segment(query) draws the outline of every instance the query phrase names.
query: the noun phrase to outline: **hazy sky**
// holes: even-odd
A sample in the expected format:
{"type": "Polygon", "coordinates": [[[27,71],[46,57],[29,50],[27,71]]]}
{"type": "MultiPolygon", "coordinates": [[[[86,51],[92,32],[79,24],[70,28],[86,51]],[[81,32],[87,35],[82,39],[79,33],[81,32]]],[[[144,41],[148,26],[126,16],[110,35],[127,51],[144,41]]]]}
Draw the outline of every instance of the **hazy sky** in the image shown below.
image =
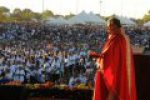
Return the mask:
{"type": "MultiPolygon", "coordinates": [[[[58,14],[65,15],[70,13],[74,13],[75,14],[79,13],[84,10],[87,13],[91,11],[95,13],[101,13],[101,15],[106,16],[114,14],[130,17],[138,18],[142,18],[144,14],[148,12],[149,9],[150,11],[150,0],[101,0],[102,2],[100,5],[100,0],[44,0],[44,6],[44,10],[48,9],[53,11],[55,13],[53,14],[58,14]],[[101,4],[101,8],[100,6],[101,4]]],[[[20,9],[28,8],[32,10],[37,12],[41,12],[42,10],[42,2],[43,0],[0,0],[0,6],[5,6],[9,8],[12,12],[14,9],[15,8],[22,8],[20,9]]]]}

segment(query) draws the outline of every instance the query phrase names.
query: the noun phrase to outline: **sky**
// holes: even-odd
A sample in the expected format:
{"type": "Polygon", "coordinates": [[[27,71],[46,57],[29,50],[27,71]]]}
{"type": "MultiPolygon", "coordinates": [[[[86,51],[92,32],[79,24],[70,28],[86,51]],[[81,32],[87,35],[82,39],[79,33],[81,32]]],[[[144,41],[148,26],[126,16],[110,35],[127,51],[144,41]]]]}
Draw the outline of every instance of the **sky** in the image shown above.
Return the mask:
{"type": "Polygon", "coordinates": [[[150,0],[7,0],[0,0],[0,6],[4,6],[9,8],[11,11],[11,12],[16,8],[25,9],[23,8],[28,8],[36,12],[42,12],[44,8],[44,10],[50,10],[54,12],[54,14],[64,15],[71,14],[69,13],[77,14],[83,11],[88,12],[86,13],[93,12],[99,14],[103,16],[109,16],[113,14],[115,14],[121,16],[136,18],[142,18],[150,9],[150,0]],[[43,1],[44,1],[44,4],[43,3],[43,1]],[[99,2],[101,1],[101,3],[99,2]]]}

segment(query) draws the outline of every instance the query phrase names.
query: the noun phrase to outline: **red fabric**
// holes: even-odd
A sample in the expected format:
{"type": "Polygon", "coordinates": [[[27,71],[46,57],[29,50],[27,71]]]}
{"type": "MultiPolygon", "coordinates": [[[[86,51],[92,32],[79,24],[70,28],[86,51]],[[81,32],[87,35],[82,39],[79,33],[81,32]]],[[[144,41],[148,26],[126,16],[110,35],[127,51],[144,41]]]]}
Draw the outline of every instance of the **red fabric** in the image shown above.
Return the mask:
{"type": "Polygon", "coordinates": [[[90,55],[92,57],[96,58],[100,57],[100,54],[98,54],[95,52],[90,52],[89,56],[90,55]]]}
{"type": "Polygon", "coordinates": [[[125,37],[121,34],[118,34],[111,37],[111,38],[107,40],[103,48],[102,53],[104,61],[103,62],[104,74],[102,74],[99,72],[96,73],[95,81],[94,100],[106,100],[106,99],[108,96],[108,92],[112,92],[116,95],[117,99],[118,100],[137,100],[136,95],[135,77],[134,69],[134,65],[131,51],[130,53],[131,61],[131,70],[130,75],[131,73],[130,79],[128,78],[127,65],[126,61],[129,59],[126,59],[127,53],[126,53],[128,48],[127,47],[126,41],[125,37]],[[131,81],[131,86],[129,89],[129,81],[131,81]]]}
{"type": "Polygon", "coordinates": [[[96,100],[106,100],[106,96],[104,96],[108,94],[108,92],[106,86],[104,82],[103,76],[100,71],[97,71],[95,77],[95,84],[94,97],[93,99],[96,100]]]}

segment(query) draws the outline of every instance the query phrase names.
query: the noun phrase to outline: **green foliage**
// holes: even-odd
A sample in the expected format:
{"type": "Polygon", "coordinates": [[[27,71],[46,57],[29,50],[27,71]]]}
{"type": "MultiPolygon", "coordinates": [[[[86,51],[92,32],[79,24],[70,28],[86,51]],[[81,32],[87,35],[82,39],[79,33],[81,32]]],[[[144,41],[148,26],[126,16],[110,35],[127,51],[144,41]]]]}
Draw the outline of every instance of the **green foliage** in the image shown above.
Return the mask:
{"type": "Polygon", "coordinates": [[[9,21],[22,21],[22,13],[21,9],[17,8],[15,9],[14,10],[12,14],[11,15],[11,19],[10,17],[11,20],[9,21]]]}
{"type": "Polygon", "coordinates": [[[13,12],[14,15],[21,15],[21,11],[22,13],[21,9],[17,8],[15,8],[13,12]]]}
{"type": "Polygon", "coordinates": [[[6,21],[8,17],[7,15],[7,13],[8,15],[10,10],[8,8],[1,6],[0,7],[0,22],[5,22],[6,21]]]}
{"type": "Polygon", "coordinates": [[[150,9],[147,13],[147,14],[144,15],[142,19],[143,21],[143,23],[150,21],[150,9]]]}
{"type": "Polygon", "coordinates": [[[0,7],[0,14],[9,13],[10,11],[8,8],[1,6],[0,7]]]}
{"type": "Polygon", "coordinates": [[[28,9],[20,10],[22,9],[16,8],[15,8],[11,14],[10,11],[8,8],[1,6],[0,6],[0,22],[15,22],[26,21],[30,21],[34,19],[37,20],[46,19],[52,16],[54,16],[53,12],[49,10],[47,10],[41,13],[33,12],[32,10],[28,9]],[[6,15],[8,14],[11,16],[6,15]]]}
{"type": "Polygon", "coordinates": [[[41,20],[42,19],[42,15],[39,13],[35,13],[37,12],[33,13],[33,18],[38,19],[36,20],[41,20]]]}
{"type": "MultiPolygon", "coordinates": [[[[30,21],[34,19],[39,20],[43,20],[41,19],[45,20],[49,18],[50,17],[56,17],[52,11],[50,10],[45,10],[45,11],[41,13],[33,12],[32,10],[28,9],[20,10],[22,9],[17,8],[16,7],[12,13],[9,12],[11,11],[7,8],[3,6],[0,6],[0,22],[12,22],[16,21],[14,22],[26,21],[30,21]]],[[[136,22],[140,25],[141,25],[146,22],[149,21],[150,21],[150,9],[147,13],[147,14],[144,15],[142,19],[137,19],[136,22]]],[[[76,15],[72,14],[71,12],[70,14],[65,16],[66,19],[68,19],[76,15]]],[[[104,17],[106,20],[110,18],[111,16],[107,16],[109,17],[104,17]]],[[[115,15],[111,15],[113,16],[115,15]]]]}
{"type": "Polygon", "coordinates": [[[143,19],[136,19],[135,22],[139,25],[143,25],[144,22],[143,19]]]}
{"type": "Polygon", "coordinates": [[[146,22],[150,21],[150,13],[145,15],[144,14],[143,21],[146,22]]]}
{"type": "Polygon", "coordinates": [[[53,12],[49,10],[45,10],[42,14],[42,19],[46,19],[50,17],[53,17],[54,16],[53,12]]]}
{"type": "Polygon", "coordinates": [[[34,16],[34,13],[29,9],[24,9],[21,14],[22,19],[23,21],[27,21],[31,20],[34,16]]]}
{"type": "Polygon", "coordinates": [[[76,15],[71,13],[70,14],[65,16],[66,19],[68,19],[76,15]]]}

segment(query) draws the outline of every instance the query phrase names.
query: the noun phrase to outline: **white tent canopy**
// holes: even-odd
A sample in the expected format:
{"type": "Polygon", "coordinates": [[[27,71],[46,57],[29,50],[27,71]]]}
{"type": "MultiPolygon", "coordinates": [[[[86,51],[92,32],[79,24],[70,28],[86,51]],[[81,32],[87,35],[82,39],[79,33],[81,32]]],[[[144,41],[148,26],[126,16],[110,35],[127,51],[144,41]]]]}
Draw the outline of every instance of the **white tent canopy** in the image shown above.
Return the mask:
{"type": "Polygon", "coordinates": [[[114,16],[119,19],[122,25],[133,26],[137,25],[136,24],[135,22],[130,19],[126,17],[120,16],[114,16]]]}
{"type": "Polygon", "coordinates": [[[46,20],[49,21],[55,20],[55,18],[54,17],[50,17],[46,20]]]}
{"type": "Polygon", "coordinates": [[[68,20],[70,23],[71,24],[85,24],[86,20],[87,22],[88,17],[86,13],[85,12],[81,12],[81,13],[73,17],[68,20]]]}
{"type": "Polygon", "coordinates": [[[150,21],[149,21],[143,24],[145,25],[142,26],[149,27],[150,27],[150,21]]]}
{"type": "Polygon", "coordinates": [[[89,22],[94,24],[98,24],[105,25],[106,23],[107,22],[103,19],[95,15],[94,13],[90,12],[88,16],[89,18],[89,22]]]}
{"type": "Polygon", "coordinates": [[[69,24],[67,20],[62,17],[57,17],[59,18],[50,18],[47,20],[47,24],[58,25],[65,25],[69,24]]]}
{"type": "Polygon", "coordinates": [[[84,12],[82,12],[77,15],[73,17],[68,20],[70,23],[71,24],[90,24],[88,23],[93,24],[98,24],[102,25],[106,24],[106,21],[103,19],[99,17],[92,13],[92,12],[88,14],[83,11],[84,12]]]}

